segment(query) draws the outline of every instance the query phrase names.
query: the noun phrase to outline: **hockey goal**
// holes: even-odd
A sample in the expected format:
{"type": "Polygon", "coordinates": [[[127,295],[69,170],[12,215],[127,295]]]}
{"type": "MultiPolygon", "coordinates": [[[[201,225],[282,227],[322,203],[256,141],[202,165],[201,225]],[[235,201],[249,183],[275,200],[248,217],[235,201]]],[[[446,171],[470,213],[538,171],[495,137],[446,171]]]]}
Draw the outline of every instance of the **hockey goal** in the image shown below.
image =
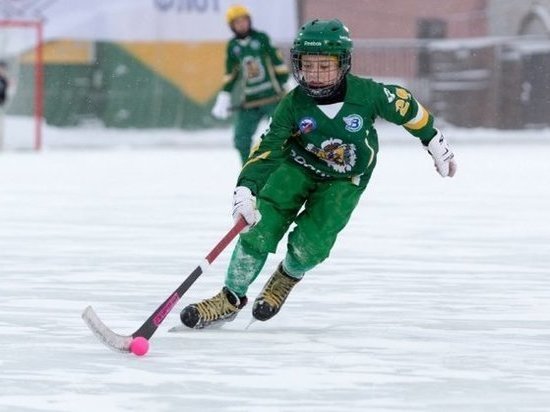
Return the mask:
{"type": "Polygon", "coordinates": [[[6,82],[0,81],[0,89],[7,83],[7,89],[0,91],[0,148],[32,149],[40,150],[42,145],[43,89],[43,29],[41,21],[0,19],[0,76],[4,77],[6,82]]]}

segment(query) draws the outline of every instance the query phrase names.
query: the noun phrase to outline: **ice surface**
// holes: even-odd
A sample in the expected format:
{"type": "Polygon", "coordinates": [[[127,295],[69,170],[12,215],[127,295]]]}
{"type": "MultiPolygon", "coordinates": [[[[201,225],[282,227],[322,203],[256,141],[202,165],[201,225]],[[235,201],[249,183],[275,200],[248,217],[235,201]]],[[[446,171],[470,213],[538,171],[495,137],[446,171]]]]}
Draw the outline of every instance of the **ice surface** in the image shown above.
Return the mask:
{"type": "MultiPolygon", "coordinates": [[[[232,224],[229,213],[232,189],[239,167],[237,153],[230,148],[230,130],[202,133],[148,131],[158,141],[175,137],[180,143],[165,148],[64,149],[59,134],[75,142],[109,140],[132,132],[69,130],[51,134],[44,153],[5,151],[0,156],[0,411],[429,411],[546,411],[550,409],[550,144],[549,133],[446,130],[455,147],[459,168],[455,179],[441,179],[434,171],[429,157],[414,139],[402,136],[398,127],[382,128],[378,169],[351,222],[340,237],[329,259],[310,273],[294,290],[281,313],[267,323],[256,322],[246,331],[251,315],[248,306],[233,323],[222,329],[168,334],[184,304],[216,294],[222,283],[231,248],[225,251],[184,297],[152,339],[150,353],[143,358],[111,352],[96,339],[79,317],[89,303],[116,333],[131,334],[198,264],[232,224]]],[[[253,299],[284,253],[284,242],[248,292],[253,299]]]]}

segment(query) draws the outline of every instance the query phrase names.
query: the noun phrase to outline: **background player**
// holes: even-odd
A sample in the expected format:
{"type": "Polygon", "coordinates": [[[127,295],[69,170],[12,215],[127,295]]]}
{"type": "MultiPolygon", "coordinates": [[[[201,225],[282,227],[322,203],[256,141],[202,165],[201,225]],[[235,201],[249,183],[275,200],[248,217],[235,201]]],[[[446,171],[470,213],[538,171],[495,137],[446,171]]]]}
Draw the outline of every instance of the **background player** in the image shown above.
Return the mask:
{"type": "Polygon", "coordinates": [[[227,44],[224,83],[222,89],[218,94],[211,114],[218,119],[226,119],[230,116],[232,109],[232,100],[231,95],[234,90],[238,90],[240,94],[235,112],[234,129],[234,144],[239,153],[243,164],[249,156],[253,137],[261,120],[271,116],[277,104],[284,95],[284,86],[289,76],[288,68],[284,62],[280,53],[271,43],[269,36],[252,28],[251,15],[246,7],[239,5],[233,5],[227,11],[226,16],[227,22],[234,34],[227,44]]]}

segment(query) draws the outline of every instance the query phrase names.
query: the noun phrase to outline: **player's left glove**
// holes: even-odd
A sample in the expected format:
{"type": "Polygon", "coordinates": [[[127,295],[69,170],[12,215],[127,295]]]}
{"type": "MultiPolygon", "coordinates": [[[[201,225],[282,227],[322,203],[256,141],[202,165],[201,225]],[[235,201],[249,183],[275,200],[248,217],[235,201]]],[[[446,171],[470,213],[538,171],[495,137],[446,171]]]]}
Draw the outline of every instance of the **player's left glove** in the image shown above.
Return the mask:
{"type": "Polygon", "coordinates": [[[428,152],[432,157],[434,161],[434,165],[438,173],[443,177],[454,177],[457,168],[457,164],[454,158],[454,154],[442,133],[436,129],[437,133],[436,134],[425,147],[428,152]]]}

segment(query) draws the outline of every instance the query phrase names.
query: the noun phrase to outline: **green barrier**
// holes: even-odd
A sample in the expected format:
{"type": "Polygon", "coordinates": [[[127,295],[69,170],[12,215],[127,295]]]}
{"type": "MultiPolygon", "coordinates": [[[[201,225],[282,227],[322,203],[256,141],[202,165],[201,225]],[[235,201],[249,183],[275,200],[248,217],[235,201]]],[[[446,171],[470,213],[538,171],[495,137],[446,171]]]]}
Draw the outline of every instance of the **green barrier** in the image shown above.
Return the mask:
{"type": "MultiPolygon", "coordinates": [[[[126,128],[167,128],[198,129],[219,126],[227,123],[217,121],[210,116],[211,101],[204,104],[196,102],[184,95],[179,89],[114,43],[96,42],[96,63],[88,65],[47,64],[44,68],[44,117],[47,124],[58,126],[77,126],[90,121],[99,121],[107,127],[126,128]]],[[[19,87],[9,108],[9,113],[21,115],[32,115],[33,109],[34,87],[19,87]]],[[[32,85],[34,81],[34,65],[24,64],[19,67],[19,85],[32,85]]]]}

